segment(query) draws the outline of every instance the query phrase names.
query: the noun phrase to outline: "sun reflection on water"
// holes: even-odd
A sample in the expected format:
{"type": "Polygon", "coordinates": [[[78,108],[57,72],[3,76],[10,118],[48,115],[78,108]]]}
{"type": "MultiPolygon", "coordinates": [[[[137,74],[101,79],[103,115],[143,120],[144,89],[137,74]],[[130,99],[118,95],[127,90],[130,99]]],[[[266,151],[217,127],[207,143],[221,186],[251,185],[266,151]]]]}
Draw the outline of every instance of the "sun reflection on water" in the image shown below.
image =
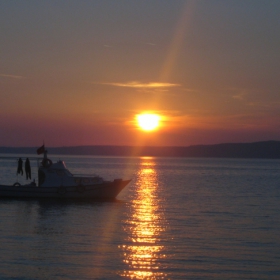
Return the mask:
{"type": "Polygon", "coordinates": [[[125,230],[127,234],[127,244],[119,246],[123,252],[123,261],[127,264],[128,269],[122,272],[121,275],[132,279],[162,279],[166,276],[161,270],[160,260],[165,258],[165,256],[162,252],[164,247],[162,246],[160,236],[164,228],[163,224],[164,220],[163,214],[157,194],[158,188],[158,176],[155,167],[155,163],[153,158],[143,157],[141,160],[140,166],[138,171],[134,198],[132,200],[130,207],[131,212],[128,216],[126,223],[125,230]]]}

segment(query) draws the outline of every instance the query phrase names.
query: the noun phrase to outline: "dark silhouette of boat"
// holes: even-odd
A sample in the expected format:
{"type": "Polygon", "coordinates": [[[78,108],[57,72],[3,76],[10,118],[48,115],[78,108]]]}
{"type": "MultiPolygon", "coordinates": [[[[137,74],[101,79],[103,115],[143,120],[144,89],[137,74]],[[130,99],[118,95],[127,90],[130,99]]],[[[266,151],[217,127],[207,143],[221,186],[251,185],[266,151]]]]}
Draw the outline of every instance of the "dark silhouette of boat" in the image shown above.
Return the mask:
{"type": "Polygon", "coordinates": [[[12,185],[0,185],[0,197],[21,198],[47,198],[70,199],[113,199],[128,185],[131,180],[116,179],[112,181],[106,181],[101,177],[96,175],[92,176],[74,176],[66,167],[65,162],[60,160],[54,163],[47,157],[47,151],[41,147],[41,150],[38,149],[40,153],[43,152],[44,156],[38,167],[38,186],[35,182],[25,185],[20,185],[18,182],[12,185]]]}

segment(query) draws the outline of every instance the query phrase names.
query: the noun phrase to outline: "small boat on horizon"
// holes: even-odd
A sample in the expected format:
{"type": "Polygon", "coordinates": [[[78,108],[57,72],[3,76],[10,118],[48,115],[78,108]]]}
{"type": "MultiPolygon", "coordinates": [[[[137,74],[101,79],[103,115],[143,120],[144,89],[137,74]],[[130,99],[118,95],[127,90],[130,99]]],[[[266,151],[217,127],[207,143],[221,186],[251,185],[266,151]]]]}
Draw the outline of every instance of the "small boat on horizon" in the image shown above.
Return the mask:
{"type": "Polygon", "coordinates": [[[92,176],[74,176],[66,167],[64,161],[60,160],[54,163],[47,156],[47,152],[43,146],[37,150],[37,154],[44,154],[43,160],[39,163],[38,170],[38,185],[36,185],[35,181],[25,185],[21,185],[17,182],[12,185],[0,185],[0,198],[8,197],[13,198],[46,198],[69,199],[113,199],[129,184],[131,180],[114,179],[113,181],[106,181],[101,177],[96,175],[92,176]]]}

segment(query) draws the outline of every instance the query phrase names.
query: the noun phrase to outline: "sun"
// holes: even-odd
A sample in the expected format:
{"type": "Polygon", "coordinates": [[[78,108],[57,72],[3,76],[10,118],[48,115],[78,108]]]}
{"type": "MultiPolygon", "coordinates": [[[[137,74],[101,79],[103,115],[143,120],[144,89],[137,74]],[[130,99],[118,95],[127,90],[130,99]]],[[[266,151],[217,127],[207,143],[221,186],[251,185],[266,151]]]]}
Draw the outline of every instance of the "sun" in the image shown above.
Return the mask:
{"type": "Polygon", "coordinates": [[[143,130],[146,131],[151,131],[155,130],[159,127],[160,121],[160,116],[156,114],[147,113],[143,113],[136,116],[138,126],[143,130]]]}

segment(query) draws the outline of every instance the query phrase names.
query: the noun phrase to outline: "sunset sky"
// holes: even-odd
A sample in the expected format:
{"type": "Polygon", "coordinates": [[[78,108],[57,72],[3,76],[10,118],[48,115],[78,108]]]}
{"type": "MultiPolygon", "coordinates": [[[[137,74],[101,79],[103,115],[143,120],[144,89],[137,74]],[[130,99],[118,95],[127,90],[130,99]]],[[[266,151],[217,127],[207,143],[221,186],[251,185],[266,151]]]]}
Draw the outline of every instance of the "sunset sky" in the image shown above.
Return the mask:
{"type": "Polygon", "coordinates": [[[46,146],[102,145],[140,145],[185,146],[200,144],[214,144],[228,142],[250,142],[268,140],[280,140],[280,0],[206,0],[188,1],[173,0],[133,1],[129,0],[107,1],[87,0],[81,1],[43,0],[28,0],[24,1],[2,0],[0,4],[0,146],[40,146],[44,142],[46,146]],[[144,131],[137,126],[136,116],[144,112],[160,115],[160,125],[156,130],[144,131]]]}

